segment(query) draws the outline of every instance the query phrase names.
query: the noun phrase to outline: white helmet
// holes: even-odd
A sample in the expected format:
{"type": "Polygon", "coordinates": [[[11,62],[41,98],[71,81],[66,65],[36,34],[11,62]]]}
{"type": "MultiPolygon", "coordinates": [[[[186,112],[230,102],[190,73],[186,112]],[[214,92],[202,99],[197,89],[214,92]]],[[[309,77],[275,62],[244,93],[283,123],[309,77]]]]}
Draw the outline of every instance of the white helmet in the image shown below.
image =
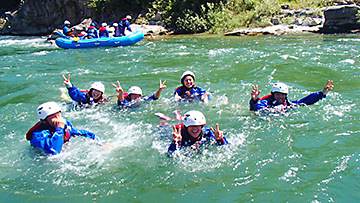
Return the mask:
{"type": "Polygon", "coordinates": [[[133,18],[129,15],[128,15],[125,17],[129,20],[131,20],[133,18]]]}
{"type": "Polygon", "coordinates": [[[199,111],[188,111],[184,116],[183,122],[185,126],[186,127],[191,126],[202,125],[206,125],[206,120],[204,115],[199,111]]]}
{"type": "Polygon", "coordinates": [[[118,27],[118,23],[114,22],[113,25],[114,27],[118,27]]]}
{"type": "Polygon", "coordinates": [[[136,86],[134,86],[130,87],[130,89],[128,91],[129,96],[131,94],[137,94],[142,95],[142,91],[140,87],[136,86]]]}
{"type": "Polygon", "coordinates": [[[101,25],[102,27],[106,27],[107,25],[106,21],[105,23],[104,21],[101,25]]]}
{"type": "Polygon", "coordinates": [[[95,82],[91,85],[90,90],[93,89],[95,89],[103,93],[104,93],[105,89],[105,86],[100,82],[95,82]]]}
{"type": "Polygon", "coordinates": [[[69,24],[70,26],[70,21],[66,20],[64,22],[65,25],[69,24]]]}
{"type": "Polygon", "coordinates": [[[182,75],[180,79],[181,79],[181,83],[183,83],[183,79],[187,76],[189,76],[193,77],[193,78],[195,82],[195,74],[193,72],[189,71],[185,71],[182,75]]]}
{"type": "Polygon", "coordinates": [[[285,83],[279,82],[277,83],[275,83],[272,88],[271,91],[271,93],[275,93],[276,92],[288,94],[289,93],[289,89],[287,85],[285,83]]]}
{"type": "Polygon", "coordinates": [[[41,104],[37,109],[37,114],[39,118],[40,119],[44,120],[50,115],[52,115],[58,112],[61,112],[61,108],[60,107],[57,103],[53,102],[48,102],[41,104]]]}

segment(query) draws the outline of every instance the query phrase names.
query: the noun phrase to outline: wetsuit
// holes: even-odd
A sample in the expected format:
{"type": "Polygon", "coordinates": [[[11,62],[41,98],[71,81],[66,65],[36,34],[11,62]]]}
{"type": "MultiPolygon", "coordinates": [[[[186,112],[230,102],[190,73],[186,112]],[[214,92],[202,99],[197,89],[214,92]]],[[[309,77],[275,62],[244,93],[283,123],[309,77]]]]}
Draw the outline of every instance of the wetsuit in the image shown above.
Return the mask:
{"type": "Polygon", "coordinates": [[[125,29],[127,29],[131,32],[133,31],[131,30],[129,20],[128,22],[127,18],[124,18],[119,22],[118,27],[119,25],[120,36],[125,36],[125,29]]]}
{"type": "Polygon", "coordinates": [[[119,106],[127,108],[135,108],[139,106],[143,101],[156,100],[158,99],[156,97],[155,99],[155,94],[154,94],[149,97],[142,97],[138,100],[134,101],[130,101],[130,95],[127,95],[121,103],[119,100],[117,101],[118,105],[119,106]]]}
{"type": "MultiPolygon", "coordinates": [[[[322,99],[326,97],[326,95],[324,95],[322,91],[318,91],[318,92],[313,93],[299,100],[290,101],[286,100],[282,105],[286,106],[290,107],[293,106],[305,104],[306,105],[311,105],[322,99]]],[[[273,95],[269,95],[259,99],[255,102],[251,99],[250,100],[250,110],[252,111],[256,111],[260,110],[264,108],[268,108],[278,106],[282,104],[279,103],[275,100],[273,95]]]]}
{"type": "Polygon", "coordinates": [[[102,37],[109,37],[109,31],[105,28],[107,27],[100,27],[99,30],[99,35],[100,39],[102,37]]]}
{"type": "MultiPolygon", "coordinates": [[[[181,86],[175,89],[174,95],[176,95],[176,92],[182,99],[180,100],[192,99],[196,98],[202,101],[201,98],[206,92],[204,89],[195,85],[190,89],[186,88],[185,86],[181,86]]],[[[204,99],[208,99],[210,98],[206,98],[204,99]]]]}
{"type": "Polygon", "coordinates": [[[181,143],[175,143],[175,141],[172,142],[169,147],[168,150],[169,153],[173,153],[176,149],[182,149],[182,147],[191,146],[195,144],[199,144],[197,145],[200,146],[211,141],[212,141],[218,145],[224,145],[228,143],[228,142],[224,136],[222,139],[221,144],[220,144],[216,141],[214,133],[209,129],[206,129],[206,126],[204,126],[200,135],[196,138],[194,138],[190,135],[185,127],[182,127],[181,132],[181,134],[182,138],[181,143]]]}
{"type": "Polygon", "coordinates": [[[70,121],[66,120],[65,126],[64,128],[58,127],[54,128],[42,123],[37,123],[33,128],[29,130],[26,136],[27,140],[29,140],[32,146],[40,147],[42,149],[47,153],[54,154],[58,154],[61,152],[63,144],[70,140],[73,136],[84,136],[91,139],[95,140],[100,141],[95,135],[94,133],[84,130],[79,130],[73,127],[70,121]]]}
{"type": "Polygon", "coordinates": [[[69,27],[66,25],[65,25],[63,29],[63,31],[64,35],[69,36],[72,34],[69,27]]]}

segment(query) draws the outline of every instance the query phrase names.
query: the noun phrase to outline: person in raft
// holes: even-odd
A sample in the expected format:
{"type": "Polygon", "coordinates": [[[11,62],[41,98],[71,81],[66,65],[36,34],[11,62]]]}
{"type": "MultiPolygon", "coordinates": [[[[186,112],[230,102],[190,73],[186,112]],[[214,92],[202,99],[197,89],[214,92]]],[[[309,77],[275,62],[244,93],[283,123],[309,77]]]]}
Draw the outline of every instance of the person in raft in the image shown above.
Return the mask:
{"type": "Polygon", "coordinates": [[[67,37],[73,36],[73,29],[70,28],[71,24],[70,26],[70,21],[66,20],[65,19],[64,24],[63,31],[64,35],[69,36],[67,37]]]}
{"type": "Polygon", "coordinates": [[[206,143],[210,143],[212,142],[218,145],[224,145],[228,143],[227,139],[223,136],[224,132],[219,130],[219,126],[220,125],[216,124],[216,131],[211,126],[209,130],[206,127],[206,120],[204,115],[200,111],[196,111],[188,111],[183,117],[183,123],[178,125],[173,126],[174,131],[173,136],[173,140],[168,149],[168,152],[171,154],[176,150],[186,146],[190,146],[194,149],[198,149],[201,146],[206,143]]]}
{"type": "Polygon", "coordinates": [[[108,23],[104,22],[100,25],[102,26],[99,28],[99,38],[105,37],[109,37],[109,35],[110,37],[109,32],[107,28],[107,24],[108,23]]]}
{"type": "Polygon", "coordinates": [[[160,79],[159,86],[159,88],[157,92],[149,97],[143,97],[141,88],[137,86],[131,86],[127,93],[124,93],[119,81],[117,81],[117,85],[113,84],[112,85],[117,89],[115,90],[119,93],[117,102],[118,106],[126,107],[130,108],[137,107],[140,103],[141,101],[156,100],[159,98],[162,91],[164,89],[168,86],[165,85],[166,81],[166,79],[163,83],[160,79]]]}
{"type": "Polygon", "coordinates": [[[87,34],[85,38],[90,39],[94,38],[98,38],[98,31],[95,26],[95,24],[93,21],[87,29],[87,34]]]}
{"type": "Polygon", "coordinates": [[[26,139],[29,140],[31,145],[43,149],[46,153],[53,154],[59,154],[62,150],[63,144],[68,142],[72,137],[80,136],[84,136],[91,139],[96,140],[100,145],[100,138],[96,137],[94,133],[84,130],[80,130],[73,127],[71,122],[63,118],[61,114],[61,108],[57,103],[53,102],[47,102],[42,104],[37,108],[36,112],[38,117],[41,120],[33,126],[26,134],[26,139]]]}
{"type": "Polygon", "coordinates": [[[129,15],[128,14],[125,18],[121,19],[122,20],[118,23],[119,33],[120,31],[120,36],[124,36],[126,35],[125,33],[125,29],[126,29],[131,32],[132,32],[132,30],[130,26],[130,22],[129,21],[133,18],[129,15]]]}
{"type": "Polygon", "coordinates": [[[333,81],[328,81],[323,90],[313,93],[299,100],[289,101],[287,97],[289,93],[289,87],[285,84],[281,82],[275,83],[272,88],[270,94],[259,99],[260,90],[258,90],[258,86],[252,86],[253,89],[251,93],[250,106],[250,111],[257,111],[265,108],[284,107],[289,107],[299,105],[309,105],[313,104],[327,96],[325,95],[335,87],[332,85],[333,81]]]}
{"type": "Polygon", "coordinates": [[[195,75],[193,72],[189,71],[185,71],[182,75],[180,79],[182,86],[181,86],[177,88],[176,89],[174,93],[175,99],[177,101],[187,100],[192,101],[193,99],[197,99],[204,102],[208,102],[209,100],[206,90],[194,84],[195,80],[195,75]]]}
{"type": "Polygon", "coordinates": [[[88,105],[92,106],[98,104],[100,104],[108,101],[106,99],[103,95],[104,95],[105,87],[101,82],[95,82],[91,85],[89,90],[87,91],[81,91],[73,85],[70,81],[70,74],[69,74],[67,79],[63,74],[62,76],[64,80],[63,84],[65,85],[68,90],[68,93],[72,100],[73,100],[78,103],[79,106],[88,105]]]}

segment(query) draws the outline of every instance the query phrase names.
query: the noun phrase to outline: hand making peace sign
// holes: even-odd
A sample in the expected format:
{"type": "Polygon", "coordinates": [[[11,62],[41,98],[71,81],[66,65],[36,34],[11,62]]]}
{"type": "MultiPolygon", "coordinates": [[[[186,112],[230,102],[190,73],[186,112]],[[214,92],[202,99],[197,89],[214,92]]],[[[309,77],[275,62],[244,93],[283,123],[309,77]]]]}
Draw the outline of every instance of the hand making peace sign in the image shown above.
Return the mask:
{"type": "Polygon", "coordinates": [[[70,78],[70,74],[68,74],[68,78],[66,78],[63,74],[62,76],[64,80],[63,84],[66,86],[71,86],[70,78]]]}
{"type": "Polygon", "coordinates": [[[216,140],[219,141],[217,140],[222,140],[223,134],[224,134],[222,130],[221,132],[219,129],[219,125],[217,123],[216,126],[216,132],[211,126],[210,128],[211,130],[214,134],[216,140]]]}
{"type": "Polygon", "coordinates": [[[123,90],[121,86],[120,87],[120,83],[121,82],[117,81],[117,87],[115,84],[111,84],[116,88],[116,90],[119,94],[123,94],[123,90]]]}
{"type": "Polygon", "coordinates": [[[251,93],[251,98],[254,102],[257,101],[258,98],[260,93],[261,93],[261,90],[258,90],[258,85],[254,86],[254,84],[252,87],[253,89],[251,93]]]}
{"type": "Polygon", "coordinates": [[[324,95],[325,95],[334,88],[334,85],[330,85],[334,82],[332,80],[328,80],[328,81],[326,85],[322,91],[324,95]]]}

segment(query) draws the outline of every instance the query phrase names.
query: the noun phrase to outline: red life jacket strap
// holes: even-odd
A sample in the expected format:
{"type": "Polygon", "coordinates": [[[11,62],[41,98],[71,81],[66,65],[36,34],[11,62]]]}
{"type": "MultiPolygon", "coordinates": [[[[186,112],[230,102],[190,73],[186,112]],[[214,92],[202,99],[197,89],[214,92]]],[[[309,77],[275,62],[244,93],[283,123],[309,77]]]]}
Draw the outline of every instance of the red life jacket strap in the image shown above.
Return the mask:
{"type": "Polygon", "coordinates": [[[268,94],[270,95],[267,95],[263,97],[259,98],[259,100],[264,100],[270,97],[272,94],[268,94]]]}
{"type": "Polygon", "coordinates": [[[182,124],[174,125],[175,128],[179,129],[180,127],[181,130],[184,129],[184,123],[180,123],[182,124]]]}
{"type": "MultiPolygon", "coordinates": [[[[127,93],[123,93],[123,95],[124,99],[128,97],[129,94],[127,93]]],[[[119,95],[116,96],[119,98],[119,95]]]]}
{"type": "Polygon", "coordinates": [[[37,129],[41,124],[40,120],[39,122],[37,122],[31,129],[30,128],[26,134],[26,139],[30,141],[31,139],[32,141],[32,135],[36,128],[37,129]]]}

